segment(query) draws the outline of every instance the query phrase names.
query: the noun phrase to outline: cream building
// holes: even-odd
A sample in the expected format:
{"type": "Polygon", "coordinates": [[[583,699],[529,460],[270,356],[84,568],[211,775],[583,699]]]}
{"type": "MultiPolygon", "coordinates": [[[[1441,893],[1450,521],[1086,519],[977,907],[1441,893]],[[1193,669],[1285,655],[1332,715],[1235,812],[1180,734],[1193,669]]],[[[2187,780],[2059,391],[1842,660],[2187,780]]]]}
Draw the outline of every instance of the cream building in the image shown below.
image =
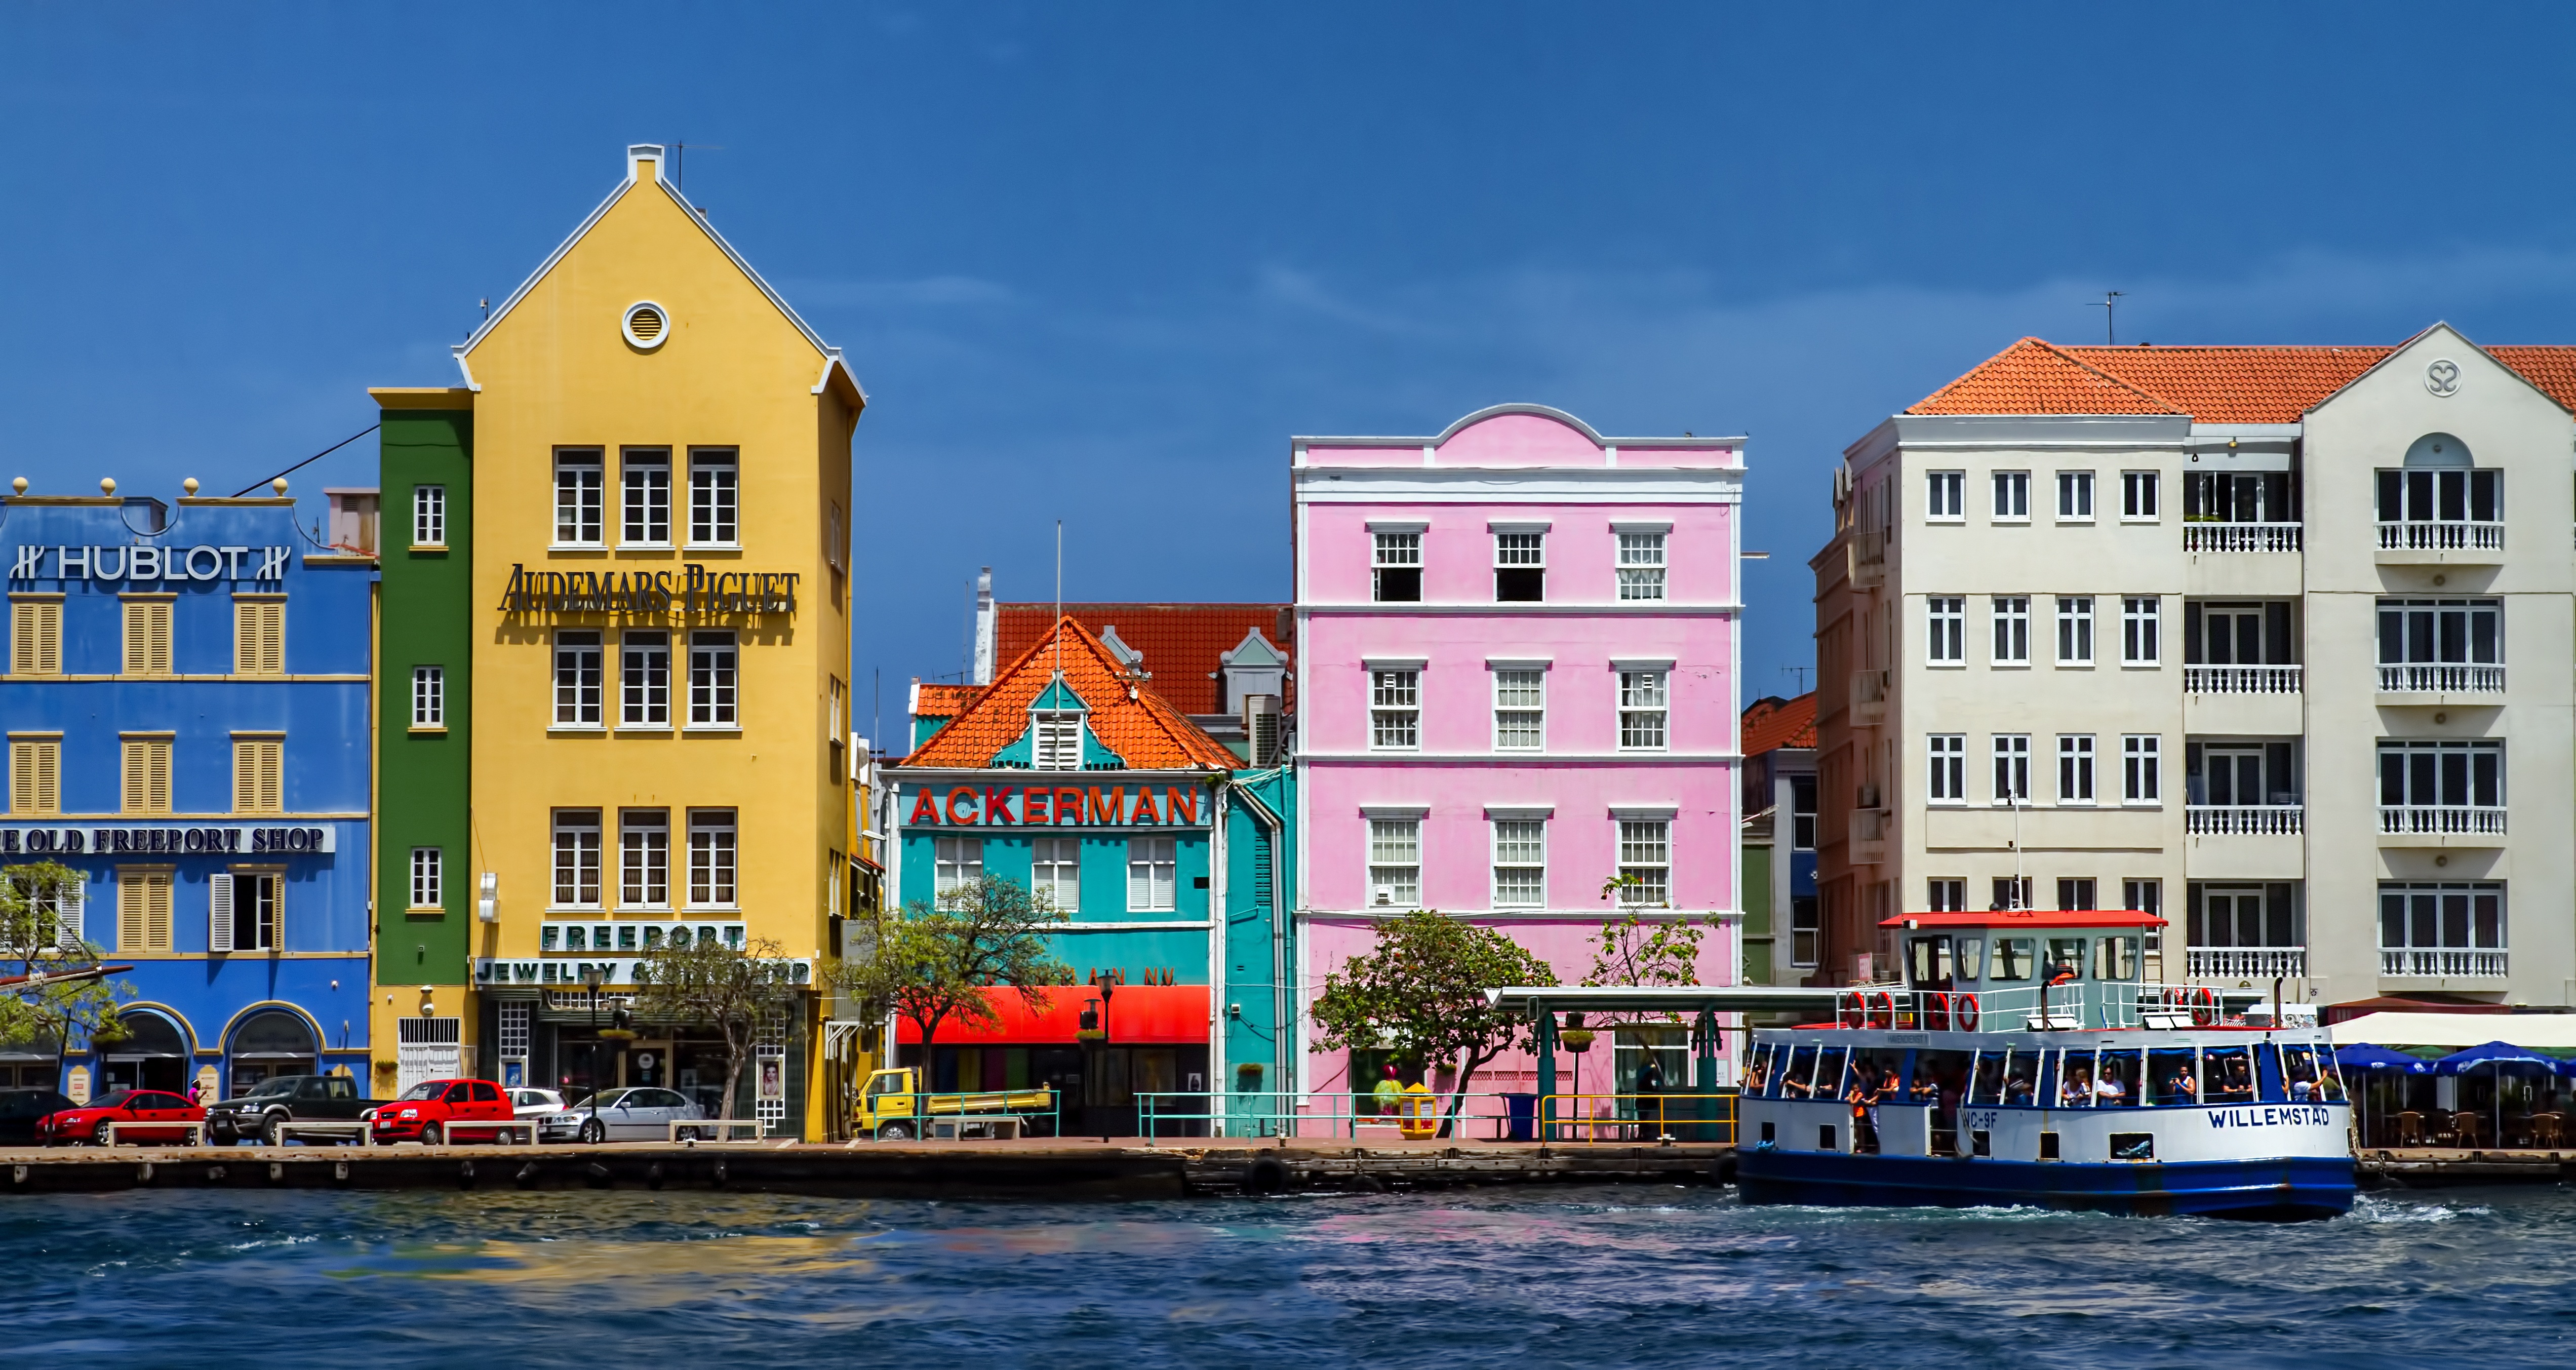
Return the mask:
{"type": "Polygon", "coordinates": [[[2571,737],[2576,561],[2569,538],[2576,347],[2480,347],[2440,324],[2397,347],[2065,347],[2025,339],[1854,443],[1836,480],[1837,534],[1817,557],[1821,826],[1816,963],[1790,972],[1821,984],[1887,979],[1894,970],[1880,921],[1906,911],[1966,907],[2147,908],[2170,919],[2147,970],[2166,979],[2248,984],[2320,1003],[2397,995],[2557,1006],[2576,1002],[2576,738],[2571,737]]]}

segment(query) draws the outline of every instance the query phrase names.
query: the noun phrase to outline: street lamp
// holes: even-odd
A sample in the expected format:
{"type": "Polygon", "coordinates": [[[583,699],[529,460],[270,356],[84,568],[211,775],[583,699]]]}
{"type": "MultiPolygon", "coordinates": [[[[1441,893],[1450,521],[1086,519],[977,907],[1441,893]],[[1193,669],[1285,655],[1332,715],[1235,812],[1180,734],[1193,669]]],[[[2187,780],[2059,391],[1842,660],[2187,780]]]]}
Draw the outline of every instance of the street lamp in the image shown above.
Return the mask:
{"type": "Polygon", "coordinates": [[[1115,972],[1102,971],[1094,974],[1090,982],[1099,992],[1097,998],[1088,998],[1078,1021],[1077,1038],[1087,1046],[1090,1056],[1086,1072],[1086,1112],[1092,1113],[1092,1121],[1100,1123],[1103,1143],[1109,1141],[1105,1112],[1092,1112],[1107,1107],[1088,1102],[1097,1093],[1102,1073],[1105,1050],[1109,1040],[1108,1010],[1116,985],[1115,972]]]}
{"type": "MultiPolygon", "coordinates": [[[[597,1106],[600,1093],[599,1049],[602,1036],[599,1029],[597,1012],[599,987],[606,979],[606,966],[596,963],[584,963],[579,970],[579,977],[587,988],[590,1023],[594,1036],[588,1046],[590,1093],[588,1101],[593,1123],[583,1129],[585,1134],[597,1131],[597,1106]]],[[[586,1134],[583,1141],[591,1139],[586,1134]]]]}

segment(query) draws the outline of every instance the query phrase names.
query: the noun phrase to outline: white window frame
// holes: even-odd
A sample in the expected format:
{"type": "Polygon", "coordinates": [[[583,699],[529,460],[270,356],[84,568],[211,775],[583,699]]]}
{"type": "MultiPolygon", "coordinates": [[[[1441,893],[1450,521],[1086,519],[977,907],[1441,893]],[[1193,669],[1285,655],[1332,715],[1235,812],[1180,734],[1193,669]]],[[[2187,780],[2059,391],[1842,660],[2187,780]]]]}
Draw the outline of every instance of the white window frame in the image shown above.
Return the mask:
{"type": "MultiPolygon", "coordinates": [[[[943,899],[960,889],[979,880],[983,872],[983,840],[977,837],[939,836],[933,842],[934,899],[943,899]]],[[[695,841],[693,836],[693,876],[692,895],[696,893],[695,841]]]]}
{"type": "Polygon", "coordinates": [[[1993,471],[1991,481],[1993,502],[1991,521],[1997,523],[2025,524],[2029,522],[2029,488],[2031,472],[2027,470],[1993,471]]]}
{"type": "Polygon", "coordinates": [[[619,909],[670,909],[671,850],[669,810],[661,808],[622,809],[619,814],[620,852],[619,909]]]}
{"type": "Polygon", "coordinates": [[[1491,890],[1492,906],[1496,908],[1546,908],[1547,819],[1515,817],[1491,819],[1489,824],[1492,877],[1491,890]],[[1513,893],[1506,894],[1505,871],[1516,872],[1512,879],[1513,893]],[[1535,897],[1527,897],[1520,887],[1535,883],[1535,897]],[[1536,849],[1534,860],[1527,846],[1534,841],[1536,849]],[[1516,874],[1533,871],[1534,875],[1516,874]]]}
{"type": "Polygon", "coordinates": [[[739,821],[737,809],[690,809],[687,814],[690,865],[686,907],[692,909],[730,909],[739,907],[739,821]]]}
{"type": "Polygon", "coordinates": [[[2055,473],[2057,523],[2095,523],[2095,472],[2091,470],[2060,470],[2055,473]]]}
{"type": "Polygon", "coordinates": [[[1964,596],[1926,596],[1926,665],[1940,668],[1964,668],[1966,664],[1964,645],[1964,596]]]}
{"type": "Polygon", "coordinates": [[[605,909],[602,861],[602,812],[595,808],[565,808],[551,811],[552,876],[549,909],[605,909]]]}
{"type": "Polygon", "coordinates": [[[1652,530],[1623,530],[1617,532],[1616,596],[1620,601],[1661,601],[1667,597],[1667,532],[1652,530]]]}
{"type": "Polygon", "coordinates": [[[1927,912],[1965,912],[1965,897],[1966,879],[1959,877],[1929,877],[1927,881],[1927,912]]]}
{"type": "Polygon", "coordinates": [[[1990,755],[1992,759],[1993,804],[2008,807],[2017,798],[2021,806],[2028,807],[2031,803],[2029,787],[2030,734],[1993,734],[1990,738],[1990,755]]]}
{"type": "Polygon", "coordinates": [[[1370,668],[1370,750],[1384,752],[1412,752],[1420,750],[1420,670],[1416,668],[1370,668]]]}
{"type": "Polygon", "coordinates": [[[672,453],[668,447],[635,447],[620,449],[620,547],[659,549],[672,547],[672,453]]]}
{"type": "Polygon", "coordinates": [[[2122,597],[2122,665],[2131,668],[2156,668],[2161,666],[2161,597],[2154,595],[2129,595],[2122,597]]]}
{"type": "Polygon", "coordinates": [[[554,730],[592,730],[604,726],[605,671],[603,633],[594,629],[557,630],[552,645],[552,724],[554,730]]]}
{"type": "Polygon", "coordinates": [[[1128,882],[1127,909],[1132,913],[1173,912],[1177,909],[1177,882],[1176,839],[1165,836],[1139,836],[1128,839],[1128,882]]]}
{"type": "Polygon", "coordinates": [[[1964,479],[1966,473],[1962,470],[1934,470],[1926,473],[1926,523],[1964,523],[1964,479]]]}
{"type": "Polygon", "coordinates": [[[2123,804],[2158,807],[2161,803],[2161,736],[2157,734],[2124,734],[2122,738],[2123,780],[2123,804]]]}
{"type": "Polygon", "coordinates": [[[2153,470],[2125,470],[2121,473],[2122,485],[2121,521],[2125,523],[2160,523],[2160,472],[2153,470]]]}
{"type": "Polygon", "coordinates": [[[1990,596],[1991,624],[1991,667],[2002,669],[2027,669],[2031,664],[2029,650],[2030,596],[1990,596]]]}
{"type": "Polygon", "coordinates": [[[1367,903],[1372,907],[1409,909],[1421,907],[1421,819],[1417,817],[1372,817],[1367,820],[1369,828],[1367,903]],[[1381,889],[1390,892],[1384,902],[1377,897],[1381,889]]]}
{"type": "Polygon", "coordinates": [[[2095,597],[2087,596],[2056,596],[2056,664],[2060,667],[2091,667],[2094,663],[2094,616],[2095,597]]]}
{"type": "Polygon", "coordinates": [[[1671,906],[1672,820],[1664,818],[1617,818],[1618,873],[1622,879],[1618,902],[1622,906],[1641,909],[1671,906]],[[1636,877],[1636,883],[1627,883],[1630,876],[1636,877]]]}
{"type": "Polygon", "coordinates": [[[420,484],[413,487],[413,526],[410,546],[415,549],[440,548],[445,547],[445,487],[441,484],[420,484]]]}
{"type": "Polygon", "coordinates": [[[1670,672],[1668,668],[1620,668],[1615,674],[1616,705],[1618,717],[1617,751],[1625,752],[1658,752],[1668,750],[1670,737],[1670,672]]]}
{"type": "Polygon", "coordinates": [[[554,452],[554,526],[552,547],[568,549],[604,548],[605,544],[605,452],[599,448],[564,448],[554,452]]]}
{"type": "Polygon", "coordinates": [[[1510,666],[1491,670],[1494,705],[1493,747],[1497,751],[1536,753],[1546,750],[1546,669],[1534,667],[1510,666]]]}
{"type": "Polygon", "coordinates": [[[1054,909],[1070,914],[1078,910],[1080,901],[1080,839],[1073,837],[1038,837],[1032,842],[1032,892],[1045,894],[1054,909]]]}
{"type": "Polygon", "coordinates": [[[283,867],[235,867],[209,876],[209,951],[216,955],[281,950],[286,879],[283,867]]]}
{"type": "Polygon", "coordinates": [[[687,725],[688,730],[740,731],[739,655],[739,637],[730,630],[691,630],[689,634],[689,711],[687,725]]]}
{"type": "Polygon", "coordinates": [[[687,546],[694,548],[737,548],[741,546],[740,450],[729,447],[689,448],[690,504],[687,546]]]}
{"type": "Polygon", "coordinates": [[[410,909],[443,909],[443,848],[435,846],[415,846],[410,850],[410,909]]]}
{"type": "Polygon", "coordinates": [[[443,667],[438,665],[414,665],[412,672],[411,715],[409,727],[414,730],[444,730],[444,690],[443,667]]]}
{"type": "Polygon", "coordinates": [[[1926,740],[1927,780],[1927,803],[1937,805],[1964,805],[1968,800],[1965,783],[1965,734],[1930,734],[1926,740]]]}
{"type": "Polygon", "coordinates": [[[1547,530],[1523,527],[1498,529],[1492,532],[1495,581],[1492,598],[1497,602],[1546,602],[1547,530]],[[1536,600],[1504,601],[1500,598],[1499,573],[1506,570],[1537,570],[1540,574],[1540,594],[1536,600]]]}
{"type": "Polygon", "coordinates": [[[669,731],[672,724],[671,632],[657,630],[628,630],[620,636],[619,704],[618,726],[621,730],[669,731]]]}
{"type": "Polygon", "coordinates": [[[2092,807],[2097,801],[2097,742],[2094,734],[2062,734],[2057,736],[2057,805],[2092,807]]]}

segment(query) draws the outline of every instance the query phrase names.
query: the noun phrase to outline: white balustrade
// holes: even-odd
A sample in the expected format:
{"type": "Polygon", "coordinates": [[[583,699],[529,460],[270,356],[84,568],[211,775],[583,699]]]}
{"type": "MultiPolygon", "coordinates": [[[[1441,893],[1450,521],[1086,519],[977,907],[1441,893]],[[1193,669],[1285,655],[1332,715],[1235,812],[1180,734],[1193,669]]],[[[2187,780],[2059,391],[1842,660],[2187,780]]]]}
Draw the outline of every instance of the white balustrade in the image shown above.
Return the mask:
{"type": "Polygon", "coordinates": [[[2503,835],[2506,831],[2506,809],[2502,807],[2458,806],[2381,806],[2380,811],[2380,831],[2384,834],[2413,835],[2503,835]]]}
{"type": "Polygon", "coordinates": [[[2304,948],[2220,948],[2192,947],[2187,952],[2188,974],[2194,978],[2267,979],[2277,977],[2299,978],[2306,976],[2304,948]]]}
{"type": "Polygon", "coordinates": [[[2379,549],[2384,550],[2424,551],[2499,551],[2503,550],[2504,526],[2501,522],[2439,521],[2379,522],[2379,549]]]}
{"type": "Polygon", "coordinates": [[[2189,835],[2299,835],[2303,830],[2303,805],[2192,805],[2186,807],[2186,828],[2189,835]]]}
{"type": "Polygon", "coordinates": [[[2508,974],[2508,951],[2501,949],[2383,949],[2381,955],[2381,975],[2432,978],[2505,978],[2508,974]]]}
{"type": "Polygon", "coordinates": [[[2502,693],[2505,688],[2505,668],[2501,665],[2416,663],[2378,665],[2378,691],[2384,693],[2428,693],[2445,694],[2502,693]]]}
{"type": "Polygon", "coordinates": [[[2303,667],[2299,665],[2188,665],[2183,669],[2186,692],[2192,694],[2297,694],[2303,690],[2303,667]]]}
{"type": "Polygon", "coordinates": [[[2186,552],[2299,552],[2302,546],[2302,525],[2298,523],[2242,523],[2193,521],[2183,524],[2186,552]]]}

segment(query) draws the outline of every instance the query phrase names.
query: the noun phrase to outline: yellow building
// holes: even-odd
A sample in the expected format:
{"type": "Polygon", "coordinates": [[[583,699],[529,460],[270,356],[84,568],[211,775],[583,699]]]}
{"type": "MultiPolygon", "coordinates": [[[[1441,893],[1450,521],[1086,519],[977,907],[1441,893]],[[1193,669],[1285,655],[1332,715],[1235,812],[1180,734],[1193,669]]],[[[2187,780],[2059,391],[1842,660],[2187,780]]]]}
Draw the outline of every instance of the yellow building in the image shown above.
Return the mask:
{"type": "MultiPolygon", "coordinates": [[[[636,1042],[600,1041],[585,973],[595,976],[602,1023],[646,950],[673,937],[779,947],[809,984],[802,1022],[774,1024],[738,1098],[783,1129],[819,1134],[823,1092],[807,1088],[823,1045],[821,976],[852,879],[851,739],[848,725],[850,444],[866,398],[840,358],[665,179],[662,148],[631,147],[625,181],[455,353],[466,382],[460,390],[374,392],[388,414],[385,730],[411,745],[424,787],[463,761],[469,805],[451,852],[432,821],[383,831],[388,890],[407,872],[418,939],[384,927],[384,946],[430,946],[430,932],[456,928],[466,964],[409,995],[378,994],[382,1012],[455,1021],[457,1065],[513,1084],[672,1087],[713,1109],[721,1094],[720,1042],[645,1023],[636,1042]],[[392,418],[451,410],[466,462],[396,469],[392,418]],[[423,613],[468,594],[454,644],[401,630],[406,568],[415,571],[423,613]],[[435,658],[464,653],[463,671],[435,658]]],[[[406,763],[387,747],[380,779],[389,799],[406,781],[406,763]]],[[[405,1080],[432,1068],[407,1060],[405,1080]]]]}

